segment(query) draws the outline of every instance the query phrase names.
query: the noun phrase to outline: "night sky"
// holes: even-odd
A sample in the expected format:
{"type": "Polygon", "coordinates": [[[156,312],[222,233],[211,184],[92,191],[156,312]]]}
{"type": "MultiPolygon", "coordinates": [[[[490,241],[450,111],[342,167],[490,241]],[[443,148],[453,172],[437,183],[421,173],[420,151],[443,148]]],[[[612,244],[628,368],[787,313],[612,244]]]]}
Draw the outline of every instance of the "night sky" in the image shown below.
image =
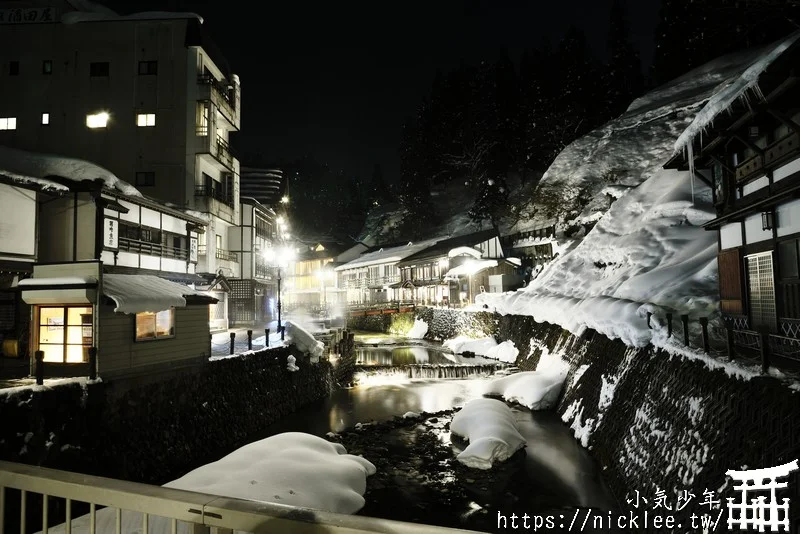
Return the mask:
{"type": "MultiPolygon", "coordinates": [[[[389,182],[399,178],[399,147],[401,126],[430,90],[437,68],[446,71],[462,63],[473,64],[508,51],[516,61],[524,49],[534,47],[547,38],[555,44],[572,24],[584,30],[596,57],[604,59],[611,0],[590,0],[474,2],[433,1],[421,2],[253,2],[213,1],[172,0],[167,2],[125,0],[102,2],[120,13],[151,10],[190,11],[200,14],[213,37],[242,83],[242,130],[233,145],[242,153],[260,153],[268,160],[290,160],[309,154],[336,170],[368,177],[376,163],[381,165],[389,182]]],[[[631,35],[646,67],[651,61],[660,0],[628,0],[631,35]]]]}

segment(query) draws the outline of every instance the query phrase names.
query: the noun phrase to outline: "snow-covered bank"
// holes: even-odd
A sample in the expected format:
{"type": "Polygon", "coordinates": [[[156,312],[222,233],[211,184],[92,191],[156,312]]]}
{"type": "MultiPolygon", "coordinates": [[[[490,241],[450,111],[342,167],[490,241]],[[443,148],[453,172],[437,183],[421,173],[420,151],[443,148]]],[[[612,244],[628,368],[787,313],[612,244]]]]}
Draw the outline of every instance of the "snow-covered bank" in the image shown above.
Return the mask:
{"type": "Polygon", "coordinates": [[[547,410],[552,409],[556,406],[569,370],[568,364],[559,358],[548,355],[548,356],[541,358],[536,371],[530,371],[513,374],[494,379],[487,386],[484,394],[500,396],[507,401],[517,403],[527,407],[532,410],[547,410]]]}

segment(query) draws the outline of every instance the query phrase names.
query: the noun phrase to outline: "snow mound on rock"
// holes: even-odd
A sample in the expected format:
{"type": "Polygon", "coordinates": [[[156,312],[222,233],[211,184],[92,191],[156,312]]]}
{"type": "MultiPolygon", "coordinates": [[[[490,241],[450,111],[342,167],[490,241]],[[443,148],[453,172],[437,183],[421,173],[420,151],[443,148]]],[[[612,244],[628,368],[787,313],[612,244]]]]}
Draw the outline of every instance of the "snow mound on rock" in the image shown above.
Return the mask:
{"type": "Polygon", "coordinates": [[[420,319],[415,319],[414,324],[408,333],[406,337],[413,339],[422,339],[428,331],[428,324],[424,320],[420,319]]]}
{"type": "Polygon", "coordinates": [[[566,375],[549,372],[529,371],[518,373],[495,379],[487,386],[485,394],[502,396],[506,401],[518,403],[532,410],[546,410],[554,408],[558,400],[566,375]]]}
{"type": "Polygon", "coordinates": [[[491,468],[494,462],[502,462],[508,460],[514,453],[526,446],[526,440],[520,433],[515,419],[511,410],[507,405],[500,401],[492,399],[474,399],[468,403],[454,416],[450,429],[452,433],[469,441],[469,445],[457,456],[458,461],[469,467],[486,470],[491,468]]]}
{"type": "Polygon", "coordinates": [[[507,363],[515,363],[519,352],[512,341],[505,341],[499,344],[492,337],[488,337],[479,339],[474,339],[463,336],[457,337],[443,341],[443,347],[449,350],[455,354],[461,354],[468,352],[507,363]]]}

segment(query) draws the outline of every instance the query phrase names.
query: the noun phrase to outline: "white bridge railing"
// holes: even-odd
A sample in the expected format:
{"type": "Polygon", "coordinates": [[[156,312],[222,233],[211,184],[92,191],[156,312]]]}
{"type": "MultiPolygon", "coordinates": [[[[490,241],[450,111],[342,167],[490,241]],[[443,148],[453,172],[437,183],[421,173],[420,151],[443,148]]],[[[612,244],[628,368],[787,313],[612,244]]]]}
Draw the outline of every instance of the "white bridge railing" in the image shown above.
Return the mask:
{"type": "Polygon", "coordinates": [[[182,533],[201,534],[214,530],[218,534],[229,534],[233,531],[260,533],[303,534],[326,533],[349,534],[366,533],[407,534],[472,532],[461,530],[359,516],[345,515],[283,505],[230,498],[56,470],[34,466],[0,461],[0,534],[40,532],[44,534],[102,533],[106,534],[127,532],[170,534],[182,533]],[[89,511],[76,518],[72,517],[73,505],[78,506],[89,511]],[[62,512],[60,517],[48,517],[56,507],[62,512]],[[54,500],[60,500],[63,506],[54,507],[54,500]]]}

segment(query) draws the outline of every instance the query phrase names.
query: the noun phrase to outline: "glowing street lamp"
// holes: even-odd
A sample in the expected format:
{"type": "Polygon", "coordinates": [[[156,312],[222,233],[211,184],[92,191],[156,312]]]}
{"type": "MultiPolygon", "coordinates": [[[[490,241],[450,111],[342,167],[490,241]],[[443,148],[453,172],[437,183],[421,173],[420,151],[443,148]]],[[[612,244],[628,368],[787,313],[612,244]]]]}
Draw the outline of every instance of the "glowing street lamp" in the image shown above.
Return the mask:
{"type": "Polygon", "coordinates": [[[293,248],[285,246],[277,249],[271,247],[265,250],[262,254],[265,261],[277,267],[277,289],[278,329],[281,336],[281,340],[284,340],[284,330],[282,324],[282,306],[281,293],[282,269],[287,268],[290,262],[294,260],[295,256],[295,252],[293,248]]]}

